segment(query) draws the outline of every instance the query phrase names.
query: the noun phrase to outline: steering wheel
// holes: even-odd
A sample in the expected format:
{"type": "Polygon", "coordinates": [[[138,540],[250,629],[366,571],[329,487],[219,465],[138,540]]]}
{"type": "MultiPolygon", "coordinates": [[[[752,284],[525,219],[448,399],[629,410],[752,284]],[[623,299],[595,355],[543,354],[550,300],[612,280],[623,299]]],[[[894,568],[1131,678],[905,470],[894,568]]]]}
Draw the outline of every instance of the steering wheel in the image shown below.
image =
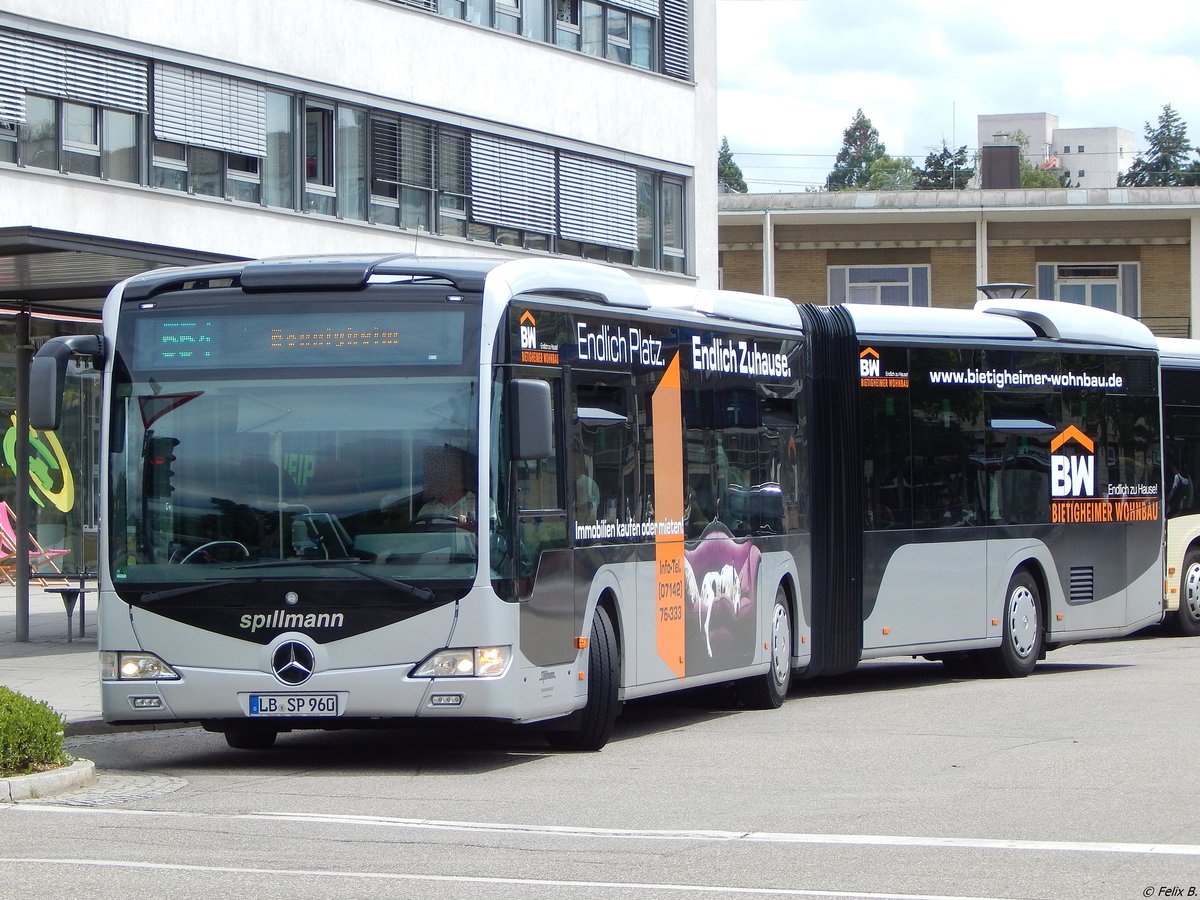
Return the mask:
{"type": "Polygon", "coordinates": [[[410,528],[419,529],[424,526],[449,526],[474,533],[476,529],[474,520],[464,517],[458,517],[442,514],[426,514],[417,516],[409,522],[410,528]]]}
{"type": "MultiPolygon", "coordinates": [[[[251,554],[247,547],[239,541],[231,540],[215,540],[201,544],[187,553],[179,562],[179,564],[186,564],[196,555],[216,547],[223,546],[227,546],[234,547],[240,550],[244,559],[248,559],[251,554]]],[[[216,561],[210,558],[208,562],[216,561]]]]}

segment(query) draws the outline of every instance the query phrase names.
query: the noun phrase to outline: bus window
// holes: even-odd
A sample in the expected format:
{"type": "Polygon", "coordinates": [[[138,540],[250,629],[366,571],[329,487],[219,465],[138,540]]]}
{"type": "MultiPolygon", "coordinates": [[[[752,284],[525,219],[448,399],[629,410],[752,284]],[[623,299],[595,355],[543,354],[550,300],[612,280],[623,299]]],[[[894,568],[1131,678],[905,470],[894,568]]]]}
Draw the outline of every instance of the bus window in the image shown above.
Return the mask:
{"type": "MultiPolygon", "coordinates": [[[[866,530],[908,529],[912,527],[912,490],[911,399],[908,387],[890,386],[874,386],[860,390],[860,412],[863,441],[863,469],[866,530]]],[[[877,348],[889,370],[910,372],[906,348],[877,348]]]]}
{"type": "MultiPolygon", "coordinates": [[[[516,547],[514,558],[516,569],[518,596],[528,596],[543,552],[565,547],[568,543],[563,487],[560,475],[560,438],[562,423],[562,382],[557,373],[539,370],[535,375],[550,383],[554,419],[552,431],[553,452],[545,459],[521,460],[514,462],[516,547]]],[[[506,569],[505,558],[509,548],[493,546],[493,559],[498,571],[506,569]]]]}
{"type": "Polygon", "coordinates": [[[634,438],[636,417],[628,375],[613,379],[590,373],[577,373],[573,401],[573,420],[570,431],[571,475],[575,512],[581,525],[602,521],[612,524],[641,516],[639,463],[634,438]]]}
{"type": "MultiPolygon", "coordinates": [[[[912,508],[914,529],[983,525],[985,486],[983,474],[984,430],[981,389],[969,386],[936,384],[930,379],[914,378],[911,390],[912,414],[912,508]]],[[[912,350],[912,371],[919,373],[942,371],[961,372],[979,368],[979,353],[973,350],[912,350]]]]}
{"type": "Polygon", "coordinates": [[[712,393],[703,386],[709,382],[696,375],[688,373],[694,380],[681,391],[685,450],[685,538],[698,538],[717,515],[717,467],[726,465],[723,455],[718,459],[718,446],[712,426],[712,393]]]}
{"type": "Polygon", "coordinates": [[[1009,394],[998,392],[985,392],[984,410],[989,424],[986,465],[988,476],[988,519],[991,524],[1042,524],[1050,521],[1050,441],[1058,430],[1062,417],[1061,395],[1044,393],[1009,394]]]}

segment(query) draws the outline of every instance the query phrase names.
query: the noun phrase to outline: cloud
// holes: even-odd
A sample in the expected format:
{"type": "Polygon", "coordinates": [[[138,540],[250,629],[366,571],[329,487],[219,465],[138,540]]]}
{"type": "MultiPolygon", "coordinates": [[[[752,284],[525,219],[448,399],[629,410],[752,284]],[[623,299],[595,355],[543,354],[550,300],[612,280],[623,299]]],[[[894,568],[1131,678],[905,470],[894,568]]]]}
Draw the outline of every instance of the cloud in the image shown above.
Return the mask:
{"type": "Polygon", "coordinates": [[[1122,127],[1133,132],[1140,149],[1146,122],[1155,124],[1164,104],[1170,103],[1187,123],[1193,142],[1200,143],[1200,99],[1193,96],[1200,74],[1200,4],[1171,0],[1154,5],[1151,18],[1140,21],[1136,8],[1117,15],[1092,0],[1009,0],[1005,3],[928,0],[717,0],[718,50],[718,124],[753,190],[796,190],[801,183],[823,183],[856,109],[864,109],[891,155],[910,155],[920,162],[943,142],[975,149],[979,114],[1044,112],[1058,116],[1061,127],[1122,127]],[[790,154],[796,169],[787,174],[788,157],[759,157],[761,153],[790,154]],[[792,185],[757,186],[775,180],[792,185]]]}

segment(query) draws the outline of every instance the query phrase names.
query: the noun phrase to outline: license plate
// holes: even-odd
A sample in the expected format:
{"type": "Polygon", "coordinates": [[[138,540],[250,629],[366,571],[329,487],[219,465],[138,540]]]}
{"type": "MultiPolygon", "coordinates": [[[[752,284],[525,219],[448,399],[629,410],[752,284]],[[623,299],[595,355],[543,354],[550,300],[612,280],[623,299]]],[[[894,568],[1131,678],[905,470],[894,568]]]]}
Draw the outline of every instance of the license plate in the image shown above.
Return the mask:
{"type": "Polygon", "coordinates": [[[249,694],[248,715],[253,717],[288,716],[321,717],[335,717],[340,715],[338,694],[249,694]]]}

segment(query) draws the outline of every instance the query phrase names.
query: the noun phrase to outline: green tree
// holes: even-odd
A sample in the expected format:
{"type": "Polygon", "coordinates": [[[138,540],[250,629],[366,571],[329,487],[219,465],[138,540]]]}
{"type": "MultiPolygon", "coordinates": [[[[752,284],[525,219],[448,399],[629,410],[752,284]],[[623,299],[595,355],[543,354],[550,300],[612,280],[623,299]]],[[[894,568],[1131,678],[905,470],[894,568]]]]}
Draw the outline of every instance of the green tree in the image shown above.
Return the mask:
{"type": "Polygon", "coordinates": [[[1197,149],[1188,141],[1186,124],[1170,105],[1165,104],[1154,128],[1148,121],[1145,125],[1146,150],[1139,153],[1127,172],[1119,177],[1118,184],[1124,186],[1165,186],[1197,183],[1194,179],[1200,174],[1200,166],[1192,156],[1197,149]]]}
{"type": "Polygon", "coordinates": [[[885,155],[871,163],[868,180],[865,186],[865,190],[912,190],[917,186],[918,176],[911,159],[906,157],[892,157],[885,155]]]}
{"type": "Polygon", "coordinates": [[[951,150],[943,139],[942,149],[930,152],[927,156],[923,168],[916,169],[917,179],[917,188],[925,190],[964,190],[976,171],[970,164],[965,144],[956,150],[951,150]]]}
{"type": "Polygon", "coordinates": [[[1053,188],[1065,186],[1063,174],[1056,166],[1048,168],[1041,164],[1036,164],[1028,157],[1029,137],[1023,132],[1018,130],[1012,137],[1013,141],[1020,146],[1018,161],[1021,188],[1053,188]]]}
{"type": "Polygon", "coordinates": [[[829,190],[850,190],[864,188],[869,181],[872,164],[886,155],[886,146],[880,141],[878,132],[860,108],[843,134],[843,144],[837,155],[834,167],[826,178],[825,187],[829,190]]]}
{"type": "Polygon", "coordinates": [[[722,137],[721,145],[718,154],[718,171],[719,189],[742,193],[747,193],[747,186],[740,168],[733,158],[733,154],[726,137],[722,137]]]}

